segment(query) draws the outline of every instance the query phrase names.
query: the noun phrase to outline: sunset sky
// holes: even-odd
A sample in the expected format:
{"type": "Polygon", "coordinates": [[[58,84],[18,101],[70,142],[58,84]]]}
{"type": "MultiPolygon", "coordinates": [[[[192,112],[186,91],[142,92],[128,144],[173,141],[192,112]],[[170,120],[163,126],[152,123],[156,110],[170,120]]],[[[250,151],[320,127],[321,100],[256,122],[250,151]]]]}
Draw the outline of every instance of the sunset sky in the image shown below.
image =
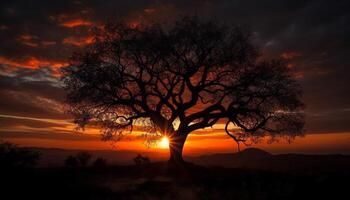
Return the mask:
{"type": "MultiPolygon", "coordinates": [[[[167,150],[159,147],[146,148],[141,132],[125,136],[125,139],[115,144],[100,141],[99,130],[95,128],[87,128],[84,132],[76,130],[71,118],[65,111],[63,103],[66,95],[61,87],[59,68],[67,65],[70,56],[93,42],[91,31],[93,27],[100,26],[108,20],[123,19],[133,26],[142,23],[158,22],[163,23],[172,22],[180,16],[196,15],[204,19],[214,19],[222,22],[240,25],[251,30],[253,43],[258,47],[265,58],[283,58],[295,72],[298,82],[302,85],[306,119],[306,136],[295,140],[291,145],[284,141],[274,144],[261,143],[253,146],[267,150],[273,153],[337,153],[350,154],[350,4],[348,0],[333,1],[329,0],[267,0],[263,1],[257,0],[198,0],[194,1],[120,0],[114,1],[84,0],[52,0],[48,1],[30,0],[1,0],[0,8],[0,139],[13,142],[22,146],[52,147],[74,149],[106,149],[167,152],[167,150]]],[[[236,151],[236,143],[222,131],[222,125],[218,124],[212,128],[192,133],[185,144],[185,154],[201,154],[236,151]]]]}

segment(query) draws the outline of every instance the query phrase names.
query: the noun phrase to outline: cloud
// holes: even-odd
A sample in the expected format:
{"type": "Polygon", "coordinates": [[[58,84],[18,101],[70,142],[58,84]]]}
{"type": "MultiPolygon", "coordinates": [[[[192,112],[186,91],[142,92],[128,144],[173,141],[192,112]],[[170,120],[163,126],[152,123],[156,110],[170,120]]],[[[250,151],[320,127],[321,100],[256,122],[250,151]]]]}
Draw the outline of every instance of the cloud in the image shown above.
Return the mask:
{"type": "Polygon", "coordinates": [[[154,8],[146,8],[145,7],[144,12],[148,14],[152,14],[152,13],[156,12],[156,9],[154,8]]]}
{"type": "Polygon", "coordinates": [[[8,115],[1,115],[0,113],[0,123],[2,124],[2,128],[0,130],[5,128],[5,126],[7,130],[12,130],[19,126],[25,126],[33,128],[44,128],[61,127],[65,127],[70,124],[69,123],[65,121],[61,120],[51,119],[38,118],[24,117],[8,115]]]}
{"type": "Polygon", "coordinates": [[[55,41],[42,41],[42,43],[41,41],[42,45],[47,46],[51,45],[55,45],[58,43],[55,41]]]}
{"type": "Polygon", "coordinates": [[[89,21],[80,19],[76,19],[67,21],[61,23],[60,25],[68,28],[72,28],[80,26],[89,26],[93,25],[93,23],[89,21]]]}
{"type": "Polygon", "coordinates": [[[302,53],[296,52],[285,52],[281,54],[281,56],[283,59],[287,59],[287,60],[302,56],[302,53]]]}
{"type": "Polygon", "coordinates": [[[21,68],[10,71],[4,66],[0,71],[0,100],[0,114],[4,114],[18,116],[38,117],[45,118],[54,118],[58,119],[63,118],[70,118],[64,112],[63,103],[65,96],[63,89],[60,86],[59,78],[52,75],[53,69],[49,67],[44,67],[37,69],[31,69],[21,68]]]}
{"type": "Polygon", "coordinates": [[[0,138],[12,139],[17,138],[22,138],[29,139],[27,138],[34,139],[47,139],[56,140],[77,141],[100,141],[100,136],[98,135],[92,135],[73,133],[68,133],[70,132],[63,133],[47,132],[43,131],[31,132],[9,131],[1,131],[1,135],[0,138]]]}
{"type": "Polygon", "coordinates": [[[65,44],[73,45],[78,46],[82,46],[87,45],[93,43],[94,39],[94,37],[88,36],[86,37],[68,37],[63,39],[62,43],[65,44]]]}
{"type": "Polygon", "coordinates": [[[26,59],[22,60],[14,60],[1,56],[0,57],[0,65],[7,65],[11,66],[15,68],[27,68],[36,69],[40,67],[43,67],[48,66],[57,68],[60,67],[65,66],[68,64],[65,62],[53,61],[34,57],[30,57],[26,59]]]}
{"type": "Polygon", "coordinates": [[[40,45],[37,42],[38,37],[30,35],[23,34],[25,35],[20,35],[18,38],[19,42],[30,47],[37,47],[40,45]]]}

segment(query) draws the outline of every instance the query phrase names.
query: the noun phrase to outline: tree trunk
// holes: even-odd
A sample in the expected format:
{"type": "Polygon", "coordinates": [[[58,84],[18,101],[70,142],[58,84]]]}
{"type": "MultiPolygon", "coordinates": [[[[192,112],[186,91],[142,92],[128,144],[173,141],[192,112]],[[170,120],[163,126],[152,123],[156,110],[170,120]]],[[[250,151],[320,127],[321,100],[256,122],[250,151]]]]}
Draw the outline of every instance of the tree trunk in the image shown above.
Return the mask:
{"type": "Polygon", "coordinates": [[[184,163],[184,161],[182,155],[183,148],[187,137],[187,134],[183,135],[176,134],[170,138],[169,144],[170,156],[169,163],[177,165],[180,164],[184,163]]]}

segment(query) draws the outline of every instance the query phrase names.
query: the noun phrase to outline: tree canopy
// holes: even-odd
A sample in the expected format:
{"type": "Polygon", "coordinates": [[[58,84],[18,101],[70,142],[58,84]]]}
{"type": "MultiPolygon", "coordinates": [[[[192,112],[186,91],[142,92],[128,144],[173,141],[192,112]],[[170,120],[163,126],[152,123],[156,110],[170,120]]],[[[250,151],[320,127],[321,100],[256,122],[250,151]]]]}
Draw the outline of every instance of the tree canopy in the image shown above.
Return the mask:
{"type": "Polygon", "coordinates": [[[132,130],[133,125],[142,120],[156,131],[170,138],[171,160],[182,161],[182,151],[187,135],[196,130],[210,127],[218,123],[225,125],[225,131],[237,142],[244,141],[250,138],[258,138],[268,136],[272,138],[281,137],[293,138],[302,134],[304,122],[302,113],[303,105],[301,101],[301,89],[290,70],[282,60],[263,60],[257,49],[250,40],[250,35],[237,26],[223,25],[215,21],[202,21],[195,17],[186,17],[179,20],[169,27],[159,24],[151,24],[134,27],[122,22],[118,23],[109,23],[95,33],[95,42],[84,50],[73,55],[70,66],[62,69],[64,83],[71,112],[75,118],[75,123],[82,127],[90,123],[101,126],[105,138],[109,139],[121,136],[124,131],[132,130]],[[234,129],[230,129],[230,124],[236,125],[234,129]]]}

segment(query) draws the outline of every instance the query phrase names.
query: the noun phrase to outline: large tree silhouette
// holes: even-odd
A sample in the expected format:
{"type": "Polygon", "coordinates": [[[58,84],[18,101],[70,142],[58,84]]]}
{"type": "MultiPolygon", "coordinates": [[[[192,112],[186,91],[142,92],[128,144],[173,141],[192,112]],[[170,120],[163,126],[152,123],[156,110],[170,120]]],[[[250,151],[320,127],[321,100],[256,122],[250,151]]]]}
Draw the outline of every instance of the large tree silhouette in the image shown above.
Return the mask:
{"type": "Polygon", "coordinates": [[[70,66],[62,70],[65,87],[68,93],[68,103],[78,125],[82,127],[90,123],[101,126],[105,138],[119,137],[125,131],[130,130],[139,121],[147,122],[144,126],[152,125],[160,133],[169,137],[170,141],[170,161],[182,162],[182,151],[187,135],[196,130],[212,126],[217,123],[225,124],[225,131],[237,142],[244,141],[249,138],[256,138],[268,136],[272,138],[281,137],[293,138],[298,135],[302,134],[303,122],[303,117],[301,113],[300,88],[287,67],[283,62],[277,60],[263,61],[255,47],[251,44],[249,35],[236,26],[219,25],[216,21],[203,22],[195,18],[185,17],[169,27],[158,24],[144,25],[137,27],[131,27],[124,23],[116,23],[108,24],[96,32],[95,43],[79,53],[74,54],[70,66]],[[236,126],[233,130],[229,128],[231,123],[236,126]]]}

